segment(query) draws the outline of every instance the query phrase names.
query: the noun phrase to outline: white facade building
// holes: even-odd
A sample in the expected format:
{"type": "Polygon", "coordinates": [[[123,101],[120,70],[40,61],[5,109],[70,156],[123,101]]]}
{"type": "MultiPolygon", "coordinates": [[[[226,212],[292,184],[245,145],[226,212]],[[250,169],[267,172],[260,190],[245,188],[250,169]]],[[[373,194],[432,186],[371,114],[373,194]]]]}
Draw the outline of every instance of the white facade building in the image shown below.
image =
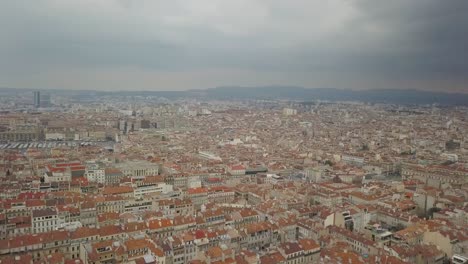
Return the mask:
{"type": "Polygon", "coordinates": [[[159,165],[157,164],[146,161],[127,161],[123,163],[119,163],[115,164],[115,167],[120,170],[123,174],[125,176],[154,176],[159,174],[159,165]]]}
{"type": "Polygon", "coordinates": [[[50,208],[47,208],[43,209],[39,209],[33,210],[31,215],[32,223],[31,221],[32,229],[33,233],[40,233],[49,232],[55,230],[57,230],[59,226],[59,220],[58,216],[57,211],[58,210],[50,208]]]}
{"type": "Polygon", "coordinates": [[[288,108],[284,108],[283,111],[283,115],[288,116],[295,115],[297,114],[297,110],[295,109],[288,108]]]}
{"type": "Polygon", "coordinates": [[[86,178],[91,182],[95,182],[103,184],[105,183],[105,170],[103,169],[89,169],[91,170],[86,170],[85,175],[86,178]]]}
{"type": "Polygon", "coordinates": [[[173,186],[162,182],[161,183],[157,183],[146,185],[134,185],[134,197],[137,198],[142,198],[143,196],[155,193],[168,193],[173,191],[173,186]]]}

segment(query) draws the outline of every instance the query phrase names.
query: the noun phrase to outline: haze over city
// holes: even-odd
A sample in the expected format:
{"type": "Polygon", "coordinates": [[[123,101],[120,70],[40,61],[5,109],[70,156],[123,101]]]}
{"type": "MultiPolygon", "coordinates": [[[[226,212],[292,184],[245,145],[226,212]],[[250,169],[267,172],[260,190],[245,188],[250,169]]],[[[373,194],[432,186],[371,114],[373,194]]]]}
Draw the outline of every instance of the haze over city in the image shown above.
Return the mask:
{"type": "Polygon", "coordinates": [[[440,1],[434,0],[403,1],[342,0],[318,1],[305,0],[289,1],[244,0],[238,1],[221,0],[217,1],[203,0],[168,1],[86,0],[63,1],[41,0],[36,1],[6,0],[0,3],[0,87],[114,90],[175,90],[202,89],[223,86],[243,86],[290,85],[311,88],[376,89],[411,89],[454,92],[467,92],[468,55],[464,50],[468,45],[466,32],[468,2],[461,0],[440,1]]]}
{"type": "Polygon", "coordinates": [[[0,264],[468,264],[468,37],[466,33],[468,1],[446,0],[166,0],[0,0],[0,264]]]}

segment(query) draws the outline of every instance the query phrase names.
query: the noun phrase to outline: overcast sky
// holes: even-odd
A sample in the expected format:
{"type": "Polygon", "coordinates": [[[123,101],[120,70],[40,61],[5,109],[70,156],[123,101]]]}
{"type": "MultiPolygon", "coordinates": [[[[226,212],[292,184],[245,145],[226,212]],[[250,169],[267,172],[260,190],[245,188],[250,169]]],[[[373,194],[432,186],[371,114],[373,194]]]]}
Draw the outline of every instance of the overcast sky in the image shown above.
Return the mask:
{"type": "Polygon", "coordinates": [[[178,90],[236,85],[242,86],[285,85],[363,89],[402,88],[468,92],[468,0],[220,0],[0,0],[0,87],[123,90],[178,90]]]}

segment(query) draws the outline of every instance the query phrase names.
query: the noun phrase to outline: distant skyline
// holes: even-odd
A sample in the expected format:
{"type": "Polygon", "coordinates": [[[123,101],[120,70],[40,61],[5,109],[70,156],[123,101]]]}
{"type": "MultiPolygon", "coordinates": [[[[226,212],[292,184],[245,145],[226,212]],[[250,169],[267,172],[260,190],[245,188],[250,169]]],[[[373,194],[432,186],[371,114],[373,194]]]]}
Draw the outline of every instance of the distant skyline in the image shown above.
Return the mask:
{"type": "Polygon", "coordinates": [[[126,0],[5,0],[0,2],[0,87],[19,88],[91,89],[102,90],[177,90],[202,89],[223,86],[255,86],[276,85],[299,86],[310,88],[324,87],[358,89],[411,89],[468,93],[468,37],[466,33],[468,0],[398,0],[386,1],[364,0],[297,0],[293,1],[273,0],[142,0],[138,1],[126,0]]]}

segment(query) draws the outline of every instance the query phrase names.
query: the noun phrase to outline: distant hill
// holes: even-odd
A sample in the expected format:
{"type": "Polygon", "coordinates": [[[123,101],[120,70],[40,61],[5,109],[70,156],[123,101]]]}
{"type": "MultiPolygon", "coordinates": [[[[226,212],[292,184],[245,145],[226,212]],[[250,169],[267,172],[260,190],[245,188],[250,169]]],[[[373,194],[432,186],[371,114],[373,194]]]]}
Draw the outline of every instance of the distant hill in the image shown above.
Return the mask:
{"type": "Polygon", "coordinates": [[[384,90],[363,90],[359,91],[343,89],[327,88],[314,88],[292,87],[267,86],[263,87],[222,87],[198,91],[207,97],[217,99],[228,99],[232,98],[245,99],[284,99],[305,101],[312,100],[343,101],[356,101],[376,103],[413,104],[429,104],[452,105],[464,105],[468,106],[468,94],[462,94],[409,90],[388,89],[384,90]]]}
{"type": "MultiPolygon", "coordinates": [[[[357,101],[373,103],[414,104],[422,104],[459,105],[468,106],[468,94],[454,93],[434,92],[415,90],[387,89],[385,90],[361,90],[359,91],[347,89],[325,88],[308,88],[289,86],[239,87],[235,86],[221,87],[214,88],[183,91],[94,91],[62,90],[56,89],[47,91],[53,94],[69,95],[97,99],[101,96],[151,96],[164,97],[169,99],[188,98],[211,99],[227,100],[232,99],[256,99],[275,100],[279,99],[305,101],[321,100],[332,101],[357,101]]],[[[0,88],[0,92],[32,91],[34,89],[22,89],[0,88]]]]}

